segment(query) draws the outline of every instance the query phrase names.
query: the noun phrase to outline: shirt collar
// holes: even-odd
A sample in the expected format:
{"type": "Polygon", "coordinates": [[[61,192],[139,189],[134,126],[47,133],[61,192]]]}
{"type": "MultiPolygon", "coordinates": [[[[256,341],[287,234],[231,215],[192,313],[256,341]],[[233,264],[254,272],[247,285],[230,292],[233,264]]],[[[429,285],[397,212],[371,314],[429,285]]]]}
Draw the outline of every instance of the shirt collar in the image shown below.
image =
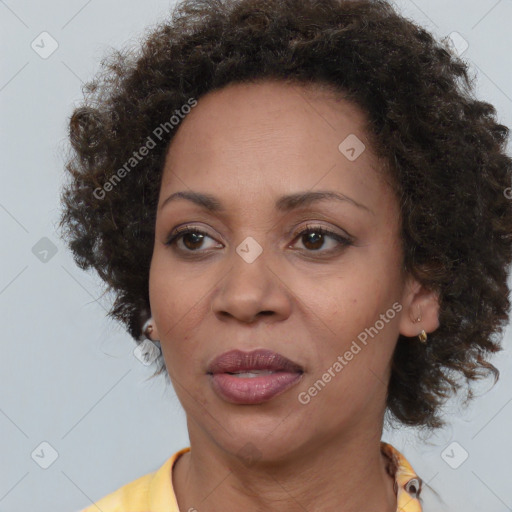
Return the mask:
{"type": "MultiPolygon", "coordinates": [[[[395,479],[395,492],[397,496],[397,512],[422,512],[419,496],[421,491],[422,482],[404,456],[390,444],[380,441],[381,451],[388,460],[387,472],[395,479]]],[[[149,492],[149,503],[151,512],[179,512],[177,501],[172,482],[172,470],[175,463],[182,454],[191,450],[190,446],[180,450],[170,457],[156,472],[150,483],[149,492]]]]}
{"type": "Polygon", "coordinates": [[[388,472],[395,480],[395,492],[397,496],[397,512],[423,512],[419,498],[421,492],[422,482],[408,461],[398,450],[388,443],[381,441],[381,452],[385,455],[388,460],[388,464],[387,468],[388,472]]]}

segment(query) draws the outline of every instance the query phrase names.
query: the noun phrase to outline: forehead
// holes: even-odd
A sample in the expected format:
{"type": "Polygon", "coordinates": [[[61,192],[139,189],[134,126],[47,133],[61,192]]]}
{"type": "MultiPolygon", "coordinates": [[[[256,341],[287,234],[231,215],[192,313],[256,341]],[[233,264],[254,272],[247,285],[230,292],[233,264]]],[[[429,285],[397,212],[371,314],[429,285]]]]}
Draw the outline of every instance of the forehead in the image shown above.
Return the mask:
{"type": "Polygon", "coordinates": [[[259,200],[312,189],[331,189],[361,198],[378,194],[384,185],[381,180],[383,164],[371,152],[365,130],[366,116],[356,105],[334,94],[324,87],[295,85],[274,81],[246,84],[233,84],[204,96],[182,122],[170,145],[164,168],[160,203],[172,192],[188,188],[196,191],[211,192],[239,201],[249,202],[258,196],[259,200]],[[351,153],[346,153],[348,145],[356,151],[351,153]]]}

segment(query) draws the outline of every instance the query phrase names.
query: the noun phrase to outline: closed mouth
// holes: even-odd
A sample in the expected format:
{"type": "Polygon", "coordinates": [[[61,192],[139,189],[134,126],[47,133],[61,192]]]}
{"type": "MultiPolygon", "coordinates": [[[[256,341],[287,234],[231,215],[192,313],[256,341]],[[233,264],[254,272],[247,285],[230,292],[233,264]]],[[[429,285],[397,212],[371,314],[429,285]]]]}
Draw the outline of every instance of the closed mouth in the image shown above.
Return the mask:
{"type": "Polygon", "coordinates": [[[238,350],[232,350],[224,353],[217,357],[209,364],[207,374],[226,373],[233,375],[244,376],[250,378],[273,373],[282,372],[303,373],[303,368],[298,364],[292,361],[281,354],[270,350],[263,349],[260,349],[249,352],[245,352],[238,350]]]}

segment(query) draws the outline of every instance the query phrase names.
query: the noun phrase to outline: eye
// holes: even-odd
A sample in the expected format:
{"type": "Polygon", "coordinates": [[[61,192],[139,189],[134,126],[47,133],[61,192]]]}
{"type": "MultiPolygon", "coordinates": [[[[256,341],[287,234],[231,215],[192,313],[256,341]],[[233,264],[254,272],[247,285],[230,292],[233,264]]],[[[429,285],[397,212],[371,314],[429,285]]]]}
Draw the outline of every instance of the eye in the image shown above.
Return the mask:
{"type": "Polygon", "coordinates": [[[185,227],[178,228],[169,236],[165,243],[167,246],[176,246],[181,252],[196,252],[200,249],[205,237],[214,240],[206,232],[194,227],[184,226],[185,227]],[[178,242],[182,242],[184,248],[179,246],[178,242]]]}
{"type": "MultiPolygon", "coordinates": [[[[294,240],[302,240],[307,252],[320,252],[326,243],[326,240],[331,240],[331,247],[321,252],[331,252],[342,247],[348,246],[352,244],[352,240],[348,237],[327,229],[321,226],[312,226],[308,225],[305,229],[295,234],[294,240]]],[[[175,246],[182,252],[200,252],[201,249],[205,250],[209,248],[202,247],[205,238],[209,238],[213,240],[206,232],[198,228],[191,226],[184,226],[173,231],[164,244],[171,246],[175,246]]]]}
{"type": "Polygon", "coordinates": [[[352,244],[352,240],[348,236],[344,236],[338,233],[329,230],[321,226],[312,226],[308,225],[305,229],[296,234],[294,240],[301,239],[308,252],[317,252],[324,246],[327,239],[331,239],[331,247],[322,252],[330,252],[342,247],[348,246],[352,244]]]}

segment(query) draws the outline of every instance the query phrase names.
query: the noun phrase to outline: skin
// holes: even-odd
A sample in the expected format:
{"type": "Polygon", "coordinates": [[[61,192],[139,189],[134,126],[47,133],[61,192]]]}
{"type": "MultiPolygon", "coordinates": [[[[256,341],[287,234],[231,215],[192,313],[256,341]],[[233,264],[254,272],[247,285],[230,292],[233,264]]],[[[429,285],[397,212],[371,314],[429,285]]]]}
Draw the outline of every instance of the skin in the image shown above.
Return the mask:
{"type": "Polygon", "coordinates": [[[167,369],[186,416],[192,450],[178,459],[173,471],[173,482],[180,510],[216,511],[269,510],[340,512],[396,512],[396,497],[379,448],[392,355],[400,333],[414,338],[423,329],[430,333],[438,327],[438,298],[403,272],[398,202],[383,175],[384,164],[372,154],[364,131],[365,115],[355,106],[318,86],[307,87],[266,80],[256,84],[233,84],[202,97],[180,126],[169,149],[162,178],[149,283],[154,330],[151,338],[160,340],[167,369]],[[235,348],[247,351],[262,348],[273,350],[300,364],[305,369],[300,383],[261,405],[235,405],[222,400],[212,389],[206,367],[215,356],[235,348]],[[306,391],[348,350],[358,334],[374,324],[397,301],[403,307],[306,406],[298,401],[298,393],[306,391]],[[276,211],[274,201],[286,194],[320,190],[334,191],[359,202],[326,200],[286,212],[276,211]],[[162,204],[176,191],[193,191],[212,194],[226,207],[224,213],[211,213],[185,198],[162,204]],[[350,134],[355,134],[367,147],[355,161],[348,160],[337,147],[350,134]],[[321,226],[353,240],[345,246],[330,237],[294,236],[308,225],[321,226]],[[174,229],[185,224],[209,233],[203,239],[186,236],[170,247],[165,241],[174,229]],[[264,251],[249,264],[235,250],[250,235],[264,251]],[[257,454],[252,462],[245,454],[250,449],[257,454]]]}

